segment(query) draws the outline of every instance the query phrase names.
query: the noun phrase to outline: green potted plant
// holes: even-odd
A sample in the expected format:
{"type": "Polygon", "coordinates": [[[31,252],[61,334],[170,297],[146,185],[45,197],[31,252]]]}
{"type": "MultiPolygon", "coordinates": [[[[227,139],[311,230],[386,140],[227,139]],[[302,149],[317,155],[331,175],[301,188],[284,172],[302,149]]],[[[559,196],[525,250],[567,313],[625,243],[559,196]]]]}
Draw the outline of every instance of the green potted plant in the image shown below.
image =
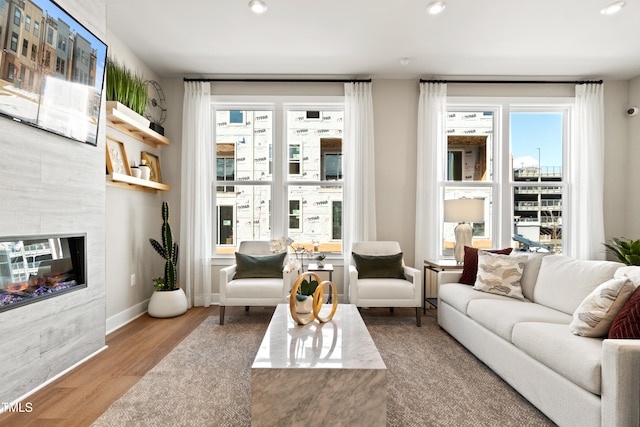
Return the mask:
{"type": "Polygon", "coordinates": [[[161,243],[151,237],[150,241],[151,245],[158,254],[165,259],[164,277],[153,278],[155,290],[149,302],[148,313],[153,317],[172,317],[180,315],[186,312],[188,307],[186,296],[184,292],[177,284],[177,276],[178,244],[173,241],[172,231],[169,221],[169,208],[168,204],[165,200],[162,205],[162,241],[161,243]]]}
{"type": "Polygon", "coordinates": [[[313,309],[313,296],[319,284],[317,280],[310,276],[308,279],[304,278],[301,283],[295,296],[296,298],[296,313],[310,313],[313,309]]]}
{"type": "Polygon", "coordinates": [[[145,127],[149,127],[149,120],[144,117],[147,103],[147,85],[145,80],[140,76],[132,72],[122,64],[109,57],[106,63],[106,92],[107,108],[109,112],[115,109],[135,120],[145,127]]]}
{"type": "Polygon", "coordinates": [[[604,243],[604,245],[607,249],[609,253],[616,257],[621,262],[627,265],[640,265],[640,240],[635,240],[624,238],[613,238],[611,243],[604,243]]]}
{"type": "Polygon", "coordinates": [[[326,257],[325,254],[321,253],[317,255],[316,254],[315,258],[318,268],[323,268],[325,264],[325,261],[324,261],[326,257]]]}

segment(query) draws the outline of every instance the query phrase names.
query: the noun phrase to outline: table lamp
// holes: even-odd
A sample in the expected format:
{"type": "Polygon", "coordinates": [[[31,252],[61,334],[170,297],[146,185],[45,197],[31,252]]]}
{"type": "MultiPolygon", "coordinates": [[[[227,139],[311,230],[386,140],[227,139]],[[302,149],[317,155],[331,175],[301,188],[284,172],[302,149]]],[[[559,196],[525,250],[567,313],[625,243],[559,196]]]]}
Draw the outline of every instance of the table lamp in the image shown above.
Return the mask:
{"type": "Polygon", "coordinates": [[[459,224],[454,228],[455,242],[454,253],[456,261],[460,264],[464,262],[464,246],[472,246],[473,229],[469,223],[484,222],[484,199],[460,198],[462,199],[452,199],[444,201],[444,222],[456,222],[459,224]]]}

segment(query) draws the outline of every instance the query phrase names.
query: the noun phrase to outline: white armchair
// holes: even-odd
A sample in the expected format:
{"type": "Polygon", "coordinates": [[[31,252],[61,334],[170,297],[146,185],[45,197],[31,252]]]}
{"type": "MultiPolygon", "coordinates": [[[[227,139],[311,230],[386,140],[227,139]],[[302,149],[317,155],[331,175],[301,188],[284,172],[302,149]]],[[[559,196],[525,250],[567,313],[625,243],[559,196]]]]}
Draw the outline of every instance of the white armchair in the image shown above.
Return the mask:
{"type": "Polygon", "coordinates": [[[363,241],[354,243],[352,247],[352,253],[365,256],[359,258],[360,265],[373,264],[373,271],[358,271],[352,254],[349,270],[349,288],[348,293],[350,302],[358,307],[416,307],[416,320],[417,326],[421,326],[422,298],[422,274],[420,270],[405,265],[403,258],[399,256],[400,267],[396,260],[392,261],[390,256],[400,254],[402,251],[398,242],[388,241],[363,241]],[[397,277],[373,277],[377,276],[396,276],[383,269],[384,264],[395,265],[394,270],[398,273],[397,277]],[[371,256],[375,257],[386,256],[385,262],[376,262],[371,256]]]}
{"type": "MultiPolygon", "coordinates": [[[[291,278],[294,273],[283,272],[283,278],[244,278],[234,279],[238,265],[234,265],[221,269],[219,278],[220,298],[220,325],[224,325],[225,306],[245,306],[247,311],[250,306],[275,306],[280,303],[285,303],[291,288],[291,278]]],[[[255,257],[274,256],[270,249],[270,243],[266,241],[244,241],[239,244],[238,253],[255,257]]],[[[283,265],[287,265],[287,257],[285,256],[283,265]]]]}

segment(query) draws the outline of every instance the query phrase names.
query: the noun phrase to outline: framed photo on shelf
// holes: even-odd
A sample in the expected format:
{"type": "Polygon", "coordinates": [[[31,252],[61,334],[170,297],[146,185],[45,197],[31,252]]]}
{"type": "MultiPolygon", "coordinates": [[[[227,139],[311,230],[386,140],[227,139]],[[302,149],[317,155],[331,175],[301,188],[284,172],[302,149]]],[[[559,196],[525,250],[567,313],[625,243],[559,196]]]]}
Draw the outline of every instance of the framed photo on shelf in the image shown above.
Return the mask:
{"type": "Polygon", "coordinates": [[[129,163],[126,154],[125,148],[123,143],[109,138],[106,139],[106,156],[107,170],[109,174],[114,173],[129,175],[131,174],[129,163]]]}
{"type": "Polygon", "coordinates": [[[159,157],[151,153],[143,151],[141,154],[141,159],[146,161],[146,164],[151,168],[149,180],[155,182],[162,183],[162,182],[159,157]]]}

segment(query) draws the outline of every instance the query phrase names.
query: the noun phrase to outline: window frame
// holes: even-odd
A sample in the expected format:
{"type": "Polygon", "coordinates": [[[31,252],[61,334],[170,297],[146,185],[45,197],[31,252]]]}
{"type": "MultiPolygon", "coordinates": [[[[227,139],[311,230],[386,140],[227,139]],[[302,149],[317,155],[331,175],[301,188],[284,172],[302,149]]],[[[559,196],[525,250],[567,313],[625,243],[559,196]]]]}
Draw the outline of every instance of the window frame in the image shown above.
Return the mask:
{"type": "MultiPolygon", "coordinates": [[[[438,210],[442,216],[445,190],[452,187],[475,188],[490,188],[492,198],[489,212],[485,211],[485,234],[488,226],[492,228],[487,237],[491,239],[493,248],[512,247],[514,192],[514,187],[529,186],[540,186],[539,182],[525,183],[514,180],[510,159],[511,151],[510,116],[511,112],[560,112],[562,116],[562,180],[548,185],[562,188],[562,203],[563,233],[562,253],[567,253],[568,249],[570,227],[566,225],[570,217],[571,207],[569,203],[570,197],[570,165],[567,160],[571,142],[571,133],[573,118],[573,108],[575,100],[573,97],[485,97],[451,96],[447,97],[447,114],[454,111],[465,112],[493,111],[493,134],[491,147],[487,149],[487,181],[451,181],[447,179],[447,162],[448,148],[446,144],[442,152],[442,172],[438,179],[440,194],[438,210]]],[[[438,232],[440,256],[444,254],[444,226],[440,225],[438,232]]],[[[447,143],[446,127],[443,142],[447,143]]]]}
{"type": "MultiPolygon", "coordinates": [[[[289,111],[305,111],[312,110],[344,112],[344,96],[288,96],[276,95],[272,96],[230,95],[211,95],[211,108],[212,126],[214,130],[214,145],[216,141],[216,114],[217,110],[271,111],[273,119],[271,140],[269,144],[271,156],[271,180],[226,181],[224,185],[266,185],[270,187],[270,207],[269,224],[271,240],[289,234],[289,208],[288,197],[291,186],[334,186],[338,183],[344,189],[344,181],[328,181],[288,180],[288,174],[290,161],[289,154],[289,142],[287,136],[287,116],[289,111]]],[[[216,241],[214,236],[212,252],[214,257],[224,257],[224,255],[216,252],[216,241]]],[[[212,191],[216,191],[217,182],[215,172],[213,176],[212,191]]],[[[214,148],[212,164],[216,164],[216,152],[214,148]]],[[[303,156],[301,145],[300,150],[300,162],[303,156]]],[[[213,232],[217,237],[217,226],[213,232]]],[[[213,206],[214,212],[217,212],[217,207],[213,206]]],[[[302,215],[300,215],[301,227],[302,229],[302,215]]],[[[342,203],[344,207],[344,190],[342,203]]]]}

